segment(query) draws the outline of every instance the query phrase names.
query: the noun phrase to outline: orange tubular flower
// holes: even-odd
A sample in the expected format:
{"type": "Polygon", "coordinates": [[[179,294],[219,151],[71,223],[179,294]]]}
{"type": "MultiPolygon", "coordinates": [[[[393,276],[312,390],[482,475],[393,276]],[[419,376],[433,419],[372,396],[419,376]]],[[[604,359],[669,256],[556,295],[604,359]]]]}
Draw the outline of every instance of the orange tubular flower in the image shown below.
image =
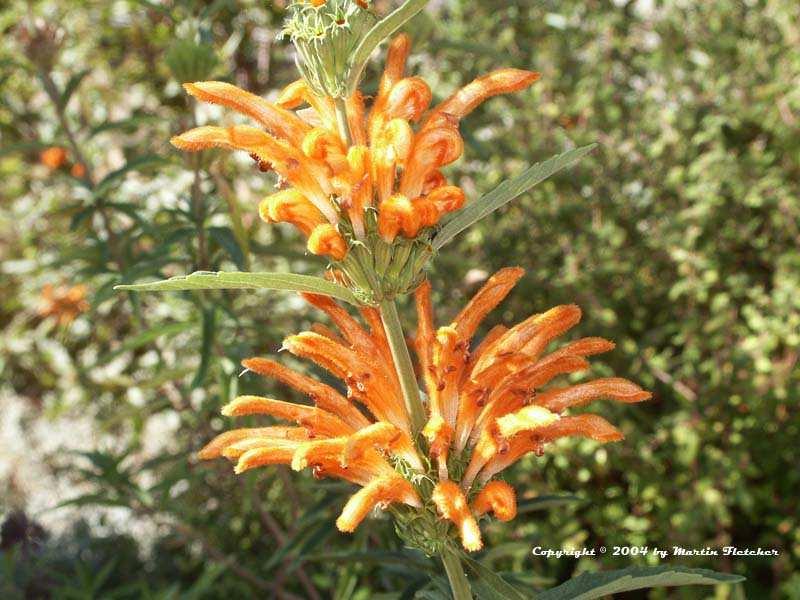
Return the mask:
{"type": "MultiPolygon", "coordinates": [[[[210,81],[184,84],[186,91],[200,101],[223,105],[254,120],[262,129],[241,126],[196,128],[173,138],[172,143],[181,150],[197,151],[215,147],[242,150],[251,154],[263,170],[274,170],[291,188],[269,198],[260,213],[267,222],[291,222],[309,239],[308,251],[342,261],[352,241],[366,242],[373,232],[390,245],[399,236],[414,240],[427,228],[435,227],[444,214],[457,210],[466,202],[463,190],[447,183],[440,169],[458,159],[464,150],[458,122],[485,100],[495,95],[523,90],[539,78],[539,74],[515,69],[500,69],[470,83],[430,111],[431,89],[421,78],[404,74],[410,47],[409,37],[400,34],[390,44],[385,71],[369,111],[359,91],[343,101],[349,140],[341,133],[333,98],[317,95],[304,79],[285,87],[274,103],[224,82],[210,81]],[[377,223],[366,218],[368,209],[377,209],[377,223]]],[[[312,1],[314,7],[324,6],[324,1],[312,1]]]]}
{"type": "Polygon", "coordinates": [[[69,324],[81,314],[89,310],[90,306],[86,299],[87,289],[83,284],[70,287],[61,286],[57,288],[50,284],[43,286],[41,294],[42,304],[39,309],[39,316],[55,318],[59,325],[64,326],[69,324]]]}
{"type": "Polygon", "coordinates": [[[493,477],[530,452],[541,453],[547,444],[566,437],[586,437],[602,443],[623,439],[620,431],[596,414],[564,414],[602,397],[626,403],[646,401],[651,394],[623,378],[603,378],[575,385],[551,386],[551,381],[559,375],[588,369],[587,356],[611,350],[615,344],[599,338],[582,338],[547,353],[548,345],[580,321],[581,311],[574,305],[558,306],[509,328],[498,325],[477,345],[472,340],[486,315],[499,305],[524,273],[519,268],[506,268],[493,275],[449,325],[436,329],[430,298],[430,286],[426,281],[416,292],[418,327],[414,345],[428,401],[428,422],[421,433],[427,443],[415,439],[387,342],[374,308],[361,308],[366,327],[330,298],[304,293],[306,300],[327,314],[337,331],[322,325],[285,339],[283,347],[291,353],[313,361],[343,381],[346,393],[263,357],[242,362],[247,370],[275,379],[307,395],[313,404],[298,404],[257,396],[240,396],[222,409],[225,416],[270,415],[283,423],[222,433],[198,453],[201,459],[224,457],[234,461],[237,474],[264,465],[285,464],[296,470],[310,468],[316,477],[338,477],[362,487],[346,504],[336,523],[340,530],[351,533],[374,508],[391,508],[397,520],[414,523],[412,542],[430,549],[442,527],[449,521],[467,551],[479,550],[483,544],[477,520],[489,513],[503,522],[514,518],[517,511],[515,490],[493,477]]]}
{"type": "Polygon", "coordinates": [[[67,157],[67,153],[65,149],[57,146],[53,146],[46,149],[41,152],[39,157],[41,165],[42,164],[52,171],[59,169],[65,162],[67,157]]]}

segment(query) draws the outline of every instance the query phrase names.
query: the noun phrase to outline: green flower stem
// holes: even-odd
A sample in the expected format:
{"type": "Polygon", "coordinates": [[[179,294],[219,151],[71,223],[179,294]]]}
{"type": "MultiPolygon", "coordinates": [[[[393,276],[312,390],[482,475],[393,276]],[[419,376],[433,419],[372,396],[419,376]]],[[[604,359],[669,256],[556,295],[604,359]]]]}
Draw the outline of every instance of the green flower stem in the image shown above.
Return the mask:
{"type": "Polygon", "coordinates": [[[346,108],[346,100],[343,98],[334,98],[335,113],[340,136],[348,148],[352,145],[352,139],[348,123],[346,108]]]}
{"type": "Polygon", "coordinates": [[[472,595],[470,585],[465,573],[462,563],[456,551],[446,547],[442,551],[441,556],[448,578],[454,600],[472,600],[472,595]]]}
{"type": "Polygon", "coordinates": [[[425,415],[415,374],[413,368],[409,351],[405,339],[394,299],[385,299],[380,304],[379,309],[381,318],[391,351],[395,367],[399,378],[406,407],[411,420],[412,430],[415,438],[425,424],[425,415]]]}

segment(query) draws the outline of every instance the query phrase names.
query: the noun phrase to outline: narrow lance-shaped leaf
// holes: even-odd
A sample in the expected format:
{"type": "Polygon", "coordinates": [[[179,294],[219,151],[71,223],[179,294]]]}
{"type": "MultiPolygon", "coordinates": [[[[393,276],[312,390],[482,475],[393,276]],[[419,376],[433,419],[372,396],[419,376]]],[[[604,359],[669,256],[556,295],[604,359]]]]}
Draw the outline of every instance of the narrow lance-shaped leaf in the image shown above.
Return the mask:
{"type": "Polygon", "coordinates": [[[332,297],[353,304],[359,304],[352,292],[343,286],[318,277],[294,274],[264,272],[260,273],[240,272],[215,272],[199,271],[186,276],[179,276],[151,283],[115,286],[115,290],[142,291],[179,291],[237,289],[268,289],[315,293],[332,297]]]}
{"type": "Polygon", "coordinates": [[[555,588],[546,591],[536,596],[536,600],[589,600],[607,597],[611,594],[634,590],[657,587],[668,587],[688,585],[703,585],[732,584],[745,580],[740,575],[726,574],[704,569],[696,569],[678,566],[663,565],[655,567],[632,567],[626,569],[594,573],[584,573],[555,588]]]}
{"type": "Polygon", "coordinates": [[[585,500],[575,495],[543,495],[532,499],[521,501],[518,505],[517,515],[537,511],[541,511],[566,506],[575,503],[583,502],[585,500]]]}
{"type": "Polygon", "coordinates": [[[475,578],[475,587],[479,597],[488,600],[528,600],[529,596],[526,595],[506,581],[498,574],[494,572],[477,561],[463,555],[462,559],[467,569],[475,578]]]}
{"type": "Polygon", "coordinates": [[[449,242],[462,231],[532,188],[557,172],[573,164],[594,149],[597,144],[590,144],[558,155],[530,167],[515,178],[505,181],[497,187],[476,201],[471,203],[454,215],[444,226],[434,238],[432,242],[434,249],[438,250],[449,242]]]}
{"type": "Polygon", "coordinates": [[[121,182],[129,172],[139,170],[145,167],[150,167],[165,163],[166,159],[160,156],[153,154],[149,154],[129,160],[123,167],[111,172],[100,181],[94,191],[95,196],[101,196],[106,193],[116,184],[121,182]]]}

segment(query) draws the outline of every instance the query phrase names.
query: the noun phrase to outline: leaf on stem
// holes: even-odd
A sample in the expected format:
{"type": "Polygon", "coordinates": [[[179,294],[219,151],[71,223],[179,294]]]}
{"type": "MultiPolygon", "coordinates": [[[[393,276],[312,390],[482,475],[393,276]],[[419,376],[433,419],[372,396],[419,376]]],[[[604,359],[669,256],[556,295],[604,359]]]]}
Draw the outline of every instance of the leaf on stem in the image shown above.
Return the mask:
{"type": "Polygon", "coordinates": [[[448,243],[459,233],[532,188],[561,170],[573,164],[594,149],[598,144],[592,144],[568,151],[532,166],[514,178],[503,182],[497,187],[476,201],[471,203],[456,213],[444,226],[434,238],[432,242],[434,249],[438,250],[448,243]]]}
{"type": "Polygon", "coordinates": [[[705,569],[697,569],[678,566],[663,565],[654,567],[634,567],[606,572],[584,573],[555,588],[546,591],[536,596],[536,600],[589,600],[606,597],[611,594],[647,588],[692,585],[705,585],[730,584],[740,582],[745,579],[738,575],[721,573],[705,569]]]}
{"type": "Polygon", "coordinates": [[[353,304],[359,304],[352,292],[343,286],[318,277],[288,273],[216,272],[199,271],[186,276],[179,276],[164,280],[150,283],[116,286],[115,290],[142,291],[182,291],[232,289],[267,289],[315,293],[332,297],[353,304]]]}

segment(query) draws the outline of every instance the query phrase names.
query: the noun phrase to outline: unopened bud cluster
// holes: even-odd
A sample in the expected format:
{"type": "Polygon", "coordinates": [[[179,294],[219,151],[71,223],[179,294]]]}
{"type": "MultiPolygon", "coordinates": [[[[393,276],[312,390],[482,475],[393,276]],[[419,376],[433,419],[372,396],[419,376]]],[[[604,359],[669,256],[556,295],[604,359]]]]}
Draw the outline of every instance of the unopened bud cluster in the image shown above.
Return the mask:
{"type": "Polygon", "coordinates": [[[379,19],[369,10],[368,0],[318,0],[313,2],[295,1],[289,8],[289,13],[282,34],[290,38],[298,52],[297,65],[304,79],[316,95],[340,98],[348,97],[353,90],[348,89],[353,66],[351,60],[356,48],[379,19]]]}

